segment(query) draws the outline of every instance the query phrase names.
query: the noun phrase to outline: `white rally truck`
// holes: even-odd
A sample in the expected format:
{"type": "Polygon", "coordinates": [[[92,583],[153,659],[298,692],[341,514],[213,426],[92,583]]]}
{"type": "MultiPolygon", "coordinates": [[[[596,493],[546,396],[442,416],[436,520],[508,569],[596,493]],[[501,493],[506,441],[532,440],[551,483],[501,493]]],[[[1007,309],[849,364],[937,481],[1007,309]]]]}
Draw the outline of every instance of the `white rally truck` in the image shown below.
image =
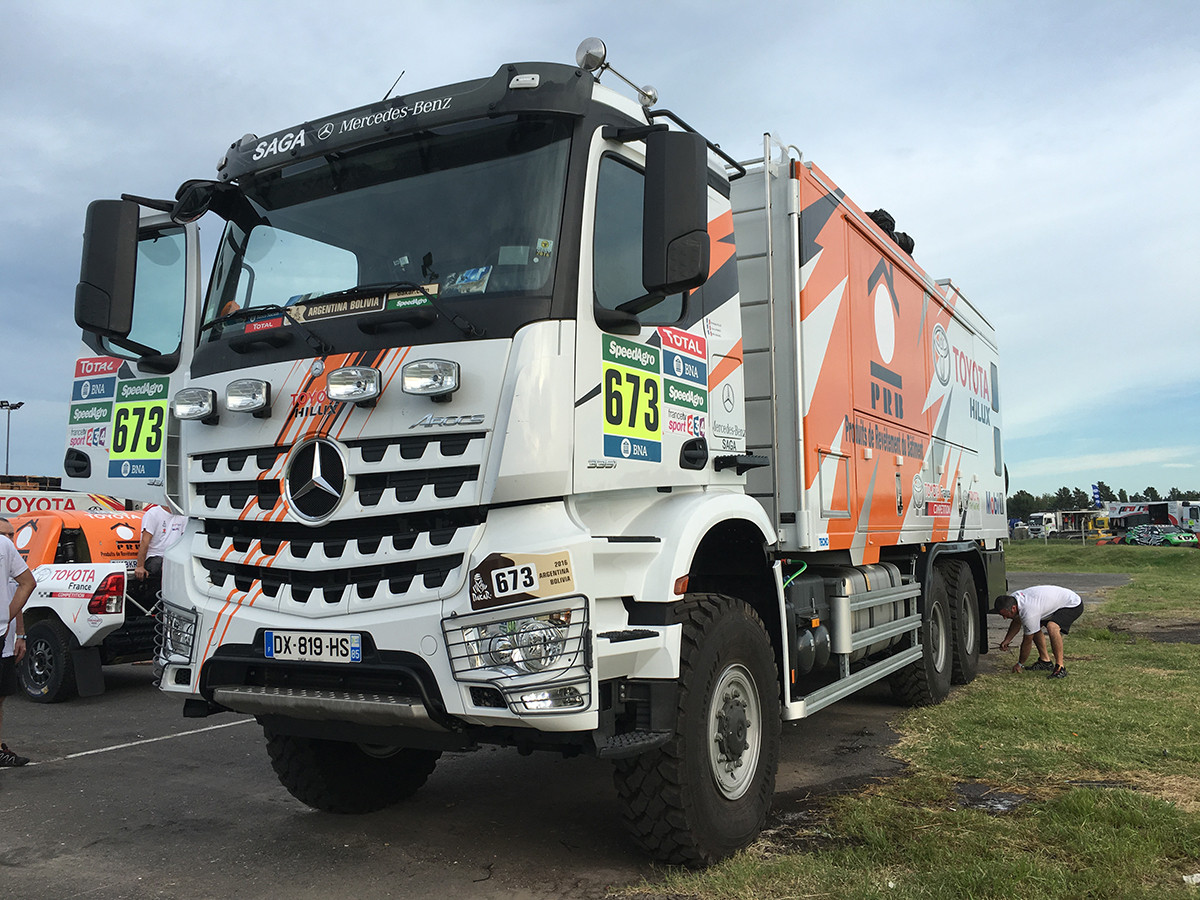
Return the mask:
{"type": "Polygon", "coordinates": [[[53,703],[79,696],[91,696],[104,692],[103,665],[150,660],[154,655],[156,622],[154,614],[155,600],[148,587],[133,579],[141,531],[142,512],[96,512],[59,509],[32,513],[13,518],[14,543],[35,577],[36,587],[23,609],[28,651],[18,667],[18,679],[23,695],[36,702],[53,703]]]}
{"type": "Polygon", "coordinates": [[[400,801],[424,784],[442,752],[494,744],[611,758],[626,820],[637,843],[666,862],[702,865],[747,845],[761,829],[773,795],[783,721],[801,719],[882,678],[906,704],[935,703],[977,671],[988,598],[1003,590],[1006,525],[994,329],[951,282],[932,280],[911,257],[913,243],[882,212],[864,213],[821,169],[765,137],[760,159],[735,162],[641,88],[633,99],[599,82],[613,72],[597,40],[581,45],[576,66],[512,62],[488,78],[425,90],[236,141],[221,158],[216,179],[186,182],[171,201],[132,197],[90,205],[75,315],[87,342],[83,367],[109,401],[73,412],[72,428],[106,426],[104,446],[68,446],[69,482],[170,504],[190,518],[186,537],[166,555],[161,686],[196,717],[232,710],[257,716],[278,778],[294,796],[318,809],[359,813],[400,801]],[[195,222],[206,213],[226,220],[206,293],[201,294],[195,222]]]}

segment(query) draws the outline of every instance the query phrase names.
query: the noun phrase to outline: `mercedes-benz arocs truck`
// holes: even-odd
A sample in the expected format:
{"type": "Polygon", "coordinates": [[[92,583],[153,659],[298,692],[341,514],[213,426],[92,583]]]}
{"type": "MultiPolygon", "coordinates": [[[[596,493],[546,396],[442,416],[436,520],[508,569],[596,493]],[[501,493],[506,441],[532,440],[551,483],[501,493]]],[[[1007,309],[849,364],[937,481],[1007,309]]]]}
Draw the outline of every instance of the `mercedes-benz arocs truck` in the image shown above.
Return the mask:
{"type": "Polygon", "coordinates": [[[994,329],[952,283],[928,278],[886,216],[864,214],[820,168],[765,137],[762,159],[737,163],[656,102],[648,87],[632,98],[599,82],[610,69],[598,40],[581,46],[576,65],[506,63],[489,78],[420,91],[232,143],[212,180],[186,182],[172,201],[128,197],[90,205],[75,313],[88,347],[76,370],[72,405],[72,432],[89,428],[96,441],[68,441],[66,474],[86,490],[166,502],[189,517],[188,533],[165,558],[160,646],[161,686],[196,717],[230,710],[257,716],[278,778],[295,797],[318,809],[357,813],[397,802],[423,785],[441,753],[494,744],[611,758],[626,820],[637,842],[662,861],[699,865],[745,847],[763,826],[774,788],[783,721],[799,720],[881,678],[908,704],[934,703],[977,672],[988,597],[1003,591],[1006,524],[994,329]],[[206,292],[201,294],[195,221],[207,212],[225,220],[206,292]]]}

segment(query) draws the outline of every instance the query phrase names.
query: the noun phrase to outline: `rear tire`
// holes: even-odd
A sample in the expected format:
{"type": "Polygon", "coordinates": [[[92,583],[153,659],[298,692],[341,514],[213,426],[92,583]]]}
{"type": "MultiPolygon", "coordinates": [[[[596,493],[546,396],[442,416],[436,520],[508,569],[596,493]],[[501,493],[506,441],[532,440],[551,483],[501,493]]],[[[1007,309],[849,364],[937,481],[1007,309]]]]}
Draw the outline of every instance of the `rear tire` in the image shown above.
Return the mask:
{"type": "Polygon", "coordinates": [[[26,653],[18,666],[18,680],[25,695],[32,701],[42,703],[56,703],[75,697],[77,690],[74,667],[71,651],[75,643],[70,631],[57,619],[52,616],[34,624],[27,629],[26,653]]]}
{"type": "Polygon", "coordinates": [[[410,797],[427,781],[441,755],[440,751],[409,748],[380,748],[353,743],[276,734],[264,726],[268,753],[279,780],[292,796],[309,806],[322,811],[347,814],[359,814],[380,810],[410,797]]]}
{"type": "Polygon", "coordinates": [[[890,682],[894,696],[902,703],[912,706],[934,705],[941,702],[949,694],[953,664],[950,607],[945,574],[941,566],[935,564],[925,591],[922,626],[920,632],[923,651],[921,659],[906,666],[891,676],[890,682]]]}
{"type": "Polygon", "coordinates": [[[635,841],[659,861],[699,867],[723,858],[752,843],[763,827],[774,791],[781,735],[779,685],[773,650],[764,625],[749,605],[721,595],[691,595],[677,608],[683,626],[675,734],[665,746],[631,759],[617,761],[614,778],[626,823],[635,841]]]}
{"type": "Polygon", "coordinates": [[[962,562],[952,562],[946,566],[947,586],[950,603],[950,615],[954,646],[952,680],[953,684],[968,684],[978,675],[980,650],[980,616],[976,586],[969,566],[962,562]]]}

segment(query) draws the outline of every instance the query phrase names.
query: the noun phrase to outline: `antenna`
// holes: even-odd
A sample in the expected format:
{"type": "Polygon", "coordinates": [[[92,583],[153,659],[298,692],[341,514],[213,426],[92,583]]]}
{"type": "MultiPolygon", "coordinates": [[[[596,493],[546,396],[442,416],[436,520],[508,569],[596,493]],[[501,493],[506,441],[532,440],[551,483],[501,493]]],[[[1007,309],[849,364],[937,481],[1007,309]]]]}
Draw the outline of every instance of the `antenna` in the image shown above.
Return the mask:
{"type": "Polygon", "coordinates": [[[383,101],[386,101],[401,79],[405,73],[406,70],[402,70],[400,74],[393,83],[388,92],[384,95],[383,101]]]}

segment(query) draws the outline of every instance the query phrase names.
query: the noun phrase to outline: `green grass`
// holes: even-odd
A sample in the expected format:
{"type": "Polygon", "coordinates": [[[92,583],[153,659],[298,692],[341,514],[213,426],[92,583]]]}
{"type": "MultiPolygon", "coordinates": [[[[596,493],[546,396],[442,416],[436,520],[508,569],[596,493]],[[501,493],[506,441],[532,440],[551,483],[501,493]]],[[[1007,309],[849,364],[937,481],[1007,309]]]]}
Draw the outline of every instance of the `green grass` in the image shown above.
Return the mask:
{"type": "MultiPolygon", "coordinates": [[[[1200,645],[1154,643],[1102,628],[1075,628],[1067,642],[1068,679],[1052,681],[1036,673],[1009,674],[1010,655],[994,652],[983,658],[982,675],[938,706],[902,712],[894,723],[902,738],[894,753],[909,764],[903,776],[824,803],[803,818],[774,827],[756,846],[703,873],[672,871],[627,893],[676,898],[859,898],[985,900],[1008,898],[1131,900],[1199,897],[1199,891],[1181,880],[1200,868],[1200,645]],[[962,785],[1017,795],[1025,801],[1000,815],[971,808],[959,791],[962,785]]],[[[1175,548],[1045,546],[1033,541],[1013,546],[1009,567],[1034,571],[1132,572],[1133,585],[1112,591],[1096,620],[1153,612],[1177,620],[1200,621],[1200,553],[1175,548]]]]}
{"type": "Polygon", "coordinates": [[[1005,790],[1033,791],[1042,796],[1074,781],[1105,781],[1139,786],[1146,791],[1200,807],[1200,648],[1190,644],[1157,644],[1142,638],[1132,639],[1101,630],[1073,631],[1066,643],[1067,680],[1051,681],[1035,671],[1012,675],[1005,667],[1012,656],[992,651],[985,674],[965,689],[955,690],[944,704],[904,712],[896,722],[902,735],[899,752],[910,763],[913,773],[931,777],[944,773],[956,780],[981,780],[1005,790]],[[1178,783],[1188,786],[1181,796],[1166,788],[1178,783]]]}
{"type": "Polygon", "coordinates": [[[1200,552],[1194,549],[1122,545],[1092,545],[1082,546],[1078,543],[1049,541],[1028,540],[1008,542],[1005,546],[1006,566],[1013,571],[1085,572],[1138,574],[1160,572],[1195,576],[1200,575],[1200,552]]]}
{"type": "Polygon", "coordinates": [[[1102,621],[1120,626],[1127,618],[1137,618],[1161,623],[1200,624],[1200,552],[1192,549],[1117,545],[1082,546],[1063,542],[1020,541],[1009,543],[1006,548],[1006,564],[1010,571],[1123,573],[1133,576],[1132,584],[1107,591],[1106,602],[1099,612],[1102,621]]]}

